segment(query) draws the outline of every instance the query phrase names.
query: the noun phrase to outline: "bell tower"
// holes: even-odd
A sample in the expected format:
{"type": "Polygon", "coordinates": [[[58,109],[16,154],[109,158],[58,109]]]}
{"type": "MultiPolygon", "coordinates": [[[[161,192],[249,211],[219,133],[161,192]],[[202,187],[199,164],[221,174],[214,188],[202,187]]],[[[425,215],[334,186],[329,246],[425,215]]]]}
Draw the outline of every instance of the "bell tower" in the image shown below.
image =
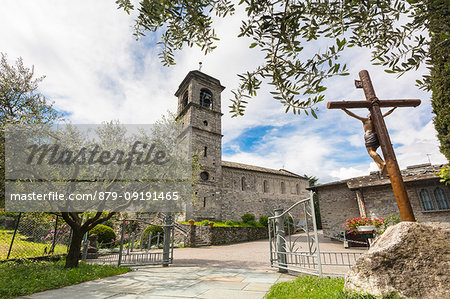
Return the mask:
{"type": "Polygon", "coordinates": [[[221,93],[225,88],[220,83],[220,81],[199,71],[190,71],[180,85],[175,95],[178,99],[177,119],[181,122],[183,126],[191,126],[192,130],[192,151],[200,154],[201,173],[195,191],[196,197],[191,208],[186,207],[186,219],[194,218],[196,219],[220,220],[221,210],[221,197],[222,175],[221,163],[222,161],[222,151],[221,144],[222,140],[221,123],[221,93]]]}

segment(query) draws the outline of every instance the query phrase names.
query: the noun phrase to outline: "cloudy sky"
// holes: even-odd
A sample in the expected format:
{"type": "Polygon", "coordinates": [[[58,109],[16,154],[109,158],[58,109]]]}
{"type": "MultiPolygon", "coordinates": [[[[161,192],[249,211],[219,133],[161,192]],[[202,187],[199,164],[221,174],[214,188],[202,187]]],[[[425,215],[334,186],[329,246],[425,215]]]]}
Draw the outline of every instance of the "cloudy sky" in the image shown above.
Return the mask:
{"type": "MultiPolygon", "coordinates": [[[[222,95],[223,123],[223,159],[277,169],[282,168],[301,174],[314,175],[324,182],[366,174],[377,169],[365,150],[361,122],[351,118],[341,111],[326,109],[323,102],[319,107],[318,120],[309,117],[285,114],[282,105],[273,100],[265,87],[249,104],[244,117],[232,118],[227,108],[230,104],[231,90],[236,88],[238,83],[236,74],[255,68],[262,57],[257,49],[248,49],[248,40],[237,38],[241,16],[240,12],[224,20],[216,20],[216,30],[221,40],[217,44],[218,48],[206,57],[197,49],[186,49],[176,55],[176,66],[165,67],[158,61],[157,35],[149,35],[137,42],[133,36],[133,17],[117,9],[113,0],[89,1],[46,1],[2,0],[0,12],[0,51],[7,54],[11,63],[20,55],[28,66],[34,65],[37,75],[47,75],[39,90],[54,102],[57,109],[66,113],[68,119],[74,123],[96,123],[116,119],[124,123],[153,123],[169,111],[175,112],[177,100],[173,95],[185,75],[191,70],[198,69],[199,60],[203,62],[202,71],[220,80],[226,88],[222,95]]],[[[444,156],[438,151],[438,142],[433,125],[429,93],[421,91],[414,85],[415,80],[421,78],[422,72],[410,73],[398,79],[384,72],[382,68],[371,65],[368,50],[352,49],[341,58],[349,66],[350,76],[337,78],[327,81],[326,100],[364,100],[363,90],[354,88],[353,79],[357,79],[359,70],[366,69],[370,72],[379,99],[421,98],[422,103],[418,108],[399,108],[386,121],[397,156],[401,168],[430,161],[434,164],[446,163],[444,156]]],[[[368,111],[356,110],[359,115],[366,115],[368,111]]]]}

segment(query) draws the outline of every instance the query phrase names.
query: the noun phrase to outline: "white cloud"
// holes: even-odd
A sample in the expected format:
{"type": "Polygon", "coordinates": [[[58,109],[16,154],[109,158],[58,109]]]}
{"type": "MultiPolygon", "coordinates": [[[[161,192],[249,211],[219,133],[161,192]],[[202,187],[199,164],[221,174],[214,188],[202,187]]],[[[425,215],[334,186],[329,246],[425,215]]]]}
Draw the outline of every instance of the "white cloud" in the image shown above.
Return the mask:
{"type": "Polygon", "coordinates": [[[335,170],[331,171],[331,176],[336,177],[342,180],[342,179],[346,179],[354,177],[366,175],[369,174],[365,171],[362,171],[358,169],[353,168],[353,167],[348,168],[344,168],[342,167],[337,170],[335,170]]]}
{"type": "Polygon", "coordinates": [[[280,137],[269,132],[265,136],[264,141],[255,146],[253,152],[240,152],[233,154],[223,156],[224,160],[244,163],[276,169],[284,168],[291,171],[301,174],[313,175],[321,179],[321,181],[341,178],[338,174],[331,171],[337,167],[337,163],[332,158],[333,154],[338,151],[335,142],[331,139],[326,139],[314,134],[290,134],[280,137]]]}
{"type": "Polygon", "coordinates": [[[132,34],[133,18],[118,9],[112,1],[78,2],[44,1],[7,1],[2,3],[0,18],[6,26],[0,26],[0,38],[8,42],[3,44],[2,51],[8,53],[11,59],[22,55],[26,65],[34,64],[37,72],[47,76],[40,89],[55,102],[57,108],[71,113],[70,120],[77,123],[97,123],[105,120],[118,119],[126,123],[151,123],[158,119],[167,110],[176,108],[176,101],[173,97],[173,87],[181,80],[181,76],[172,76],[172,70],[163,70],[157,58],[157,52],[145,46],[144,42],[136,42],[132,34]]]}
{"type": "Polygon", "coordinates": [[[395,135],[402,135],[402,137],[397,137],[403,141],[401,146],[396,149],[397,154],[400,164],[403,168],[409,165],[425,163],[431,162],[433,164],[442,164],[447,163],[446,159],[439,151],[439,142],[436,135],[432,121],[429,121],[424,127],[420,127],[415,130],[411,130],[407,132],[406,137],[400,132],[395,135]]]}
{"type": "Polygon", "coordinates": [[[364,145],[364,140],[361,134],[353,134],[347,138],[348,142],[353,146],[358,147],[363,147],[364,145]]]}

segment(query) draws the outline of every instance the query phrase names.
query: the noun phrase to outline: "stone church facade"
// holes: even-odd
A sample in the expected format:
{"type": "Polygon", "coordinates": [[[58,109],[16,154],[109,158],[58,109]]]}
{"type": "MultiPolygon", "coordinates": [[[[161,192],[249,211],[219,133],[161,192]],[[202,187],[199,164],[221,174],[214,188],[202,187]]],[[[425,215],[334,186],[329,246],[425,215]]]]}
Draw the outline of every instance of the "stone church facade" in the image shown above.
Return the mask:
{"type": "Polygon", "coordinates": [[[301,199],[306,198],[309,194],[307,190],[308,184],[307,178],[283,169],[277,170],[238,163],[222,161],[222,133],[221,92],[225,89],[218,80],[199,71],[190,71],[181,83],[175,95],[178,99],[177,119],[185,126],[190,126],[192,130],[192,151],[200,153],[201,174],[195,192],[196,198],[191,206],[186,207],[186,219],[205,219],[217,221],[231,220],[236,221],[241,220],[241,216],[246,213],[253,213],[256,217],[273,215],[274,208],[287,208],[301,199]]]}

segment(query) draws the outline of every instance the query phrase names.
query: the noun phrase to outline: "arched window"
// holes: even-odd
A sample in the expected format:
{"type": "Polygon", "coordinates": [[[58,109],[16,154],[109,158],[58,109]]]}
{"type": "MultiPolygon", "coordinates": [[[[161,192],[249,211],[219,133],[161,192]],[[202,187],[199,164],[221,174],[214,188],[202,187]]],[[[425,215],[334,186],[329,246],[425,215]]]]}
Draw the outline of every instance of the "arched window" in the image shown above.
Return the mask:
{"type": "Polygon", "coordinates": [[[286,189],[285,184],[284,182],[281,182],[281,193],[284,194],[286,193],[286,189]]]}
{"type": "Polygon", "coordinates": [[[200,92],[200,105],[207,108],[212,108],[212,95],[210,91],[206,89],[202,89],[200,92]]]}
{"type": "Polygon", "coordinates": [[[241,180],[241,190],[244,191],[246,190],[246,184],[245,177],[242,177],[241,180]]]}
{"type": "Polygon", "coordinates": [[[449,209],[449,205],[446,197],[444,192],[441,188],[437,187],[434,191],[434,194],[436,201],[438,209],[442,210],[449,209]]]}
{"type": "Polygon", "coordinates": [[[267,180],[264,180],[263,183],[263,189],[264,193],[265,193],[269,192],[269,188],[267,180]]]}
{"type": "Polygon", "coordinates": [[[183,100],[182,102],[183,108],[187,106],[189,97],[188,95],[188,91],[186,91],[183,96],[183,100]]]}
{"type": "Polygon", "coordinates": [[[299,184],[296,184],[296,194],[299,195],[300,193],[300,189],[299,184]]]}
{"type": "Polygon", "coordinates": [[[420,195],[420,199],[422,203],[423,208],[425,211],[434,210],[434,206],[431,198],[429,193],[426,189],[422,189],[419,194],[420,195]]]}

